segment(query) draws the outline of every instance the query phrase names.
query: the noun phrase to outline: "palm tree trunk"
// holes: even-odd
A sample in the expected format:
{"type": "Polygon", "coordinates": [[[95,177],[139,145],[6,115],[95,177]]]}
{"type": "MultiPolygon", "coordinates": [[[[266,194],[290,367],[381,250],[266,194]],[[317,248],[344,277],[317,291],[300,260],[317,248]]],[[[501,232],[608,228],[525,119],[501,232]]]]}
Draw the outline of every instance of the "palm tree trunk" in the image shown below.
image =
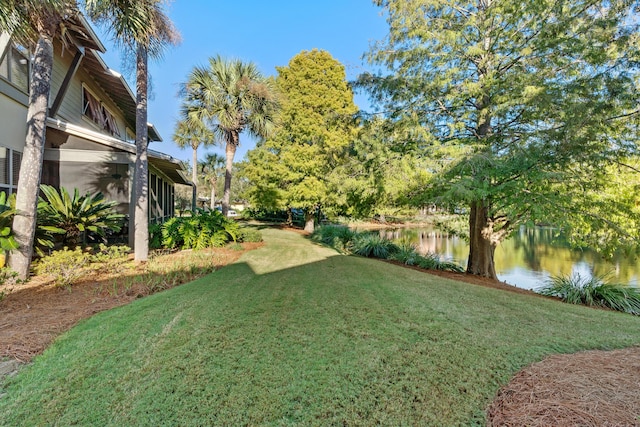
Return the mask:
{"type": "Polygon", "coordinates": [[[192,184],[193,182],[192,191],[192,214],[194,214],[196,210],[197,204],[198,185],[197,166],[198,165],[197,160],[197,146],[192,146],[192,184]]]}
{"type": "Polygon", "coordinates": [[[230,191],[232,176],[232,171],[233,161],[238,144],[239,140],[239,135],[236,131],[231,134],[230,140],[226,144],[226,167],[225,176],[224,191],[222,203],[222,213],[226,216],[229,210],[230,204],[230,191]]]}
{"type": "Polygon", "coordinates": [[[146,47],[139,45],[137,49],[136,64],[136,87],[137,91],[136,102],[136,152],[135,175],[135,212],[134,235],[134,261],[146,262],[148,258],[149,245],[148,234],[149,213],[148,204],[149,197],[148,178],[148,138],[147,115],[148,77],[148,52],[146,47]]]}
{"type": "Polygon", "coordinates": [[[215,206],[216,188],[217,181],[215,180],[211,180],[210,182],[211,186],[210,197],[211,198],[210,202],[210,206],[211,210],[215,210],[215,206]]]}
{"type": "Polygon", "coordinates": [[[53,36],[40,34],[35,51],[30,86],[29,105],[27,113],[27,132],[19,176],[16,201],[16,214],[13,221],[13,234],[20,248],[10,253],[9,266],[23,279],[27,279],[33,253],[34,239],[36,227],[37,203],[42,169],[43,155],[46,138],[46,124],[48,104],[51,86],[51,78],[53,66],[53,36]]]}

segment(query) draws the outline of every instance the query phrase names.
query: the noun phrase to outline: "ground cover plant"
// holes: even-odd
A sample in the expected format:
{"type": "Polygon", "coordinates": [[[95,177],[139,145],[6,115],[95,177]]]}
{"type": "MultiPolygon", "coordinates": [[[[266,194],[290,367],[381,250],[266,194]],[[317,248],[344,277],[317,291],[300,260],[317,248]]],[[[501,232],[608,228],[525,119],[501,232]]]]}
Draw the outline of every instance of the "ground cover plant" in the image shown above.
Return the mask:
{"type": "Polygon", "coordinates": [[[329,248],[313,244],[297,233],[263,229],[266,246],[247,253],[236,263],[193,282],[91,317],[57,340],[43,355],[0,387],[1,425],[220,425],[484,425],[486,409],[500,387],[521,368],[555,353],[570,353],[586,349],[610,349],[640,345],[640,319],[620,313],[564,304],[550,299],[469,285],[363,257],[342,256],[329,248]]]}
{"type": "Polygon", "coordinates": [[[545,285],[537,291],[543,295],[558,297],[564,301],[571,304],[583,304],[589,306],[604,307],[636,315],[640,315],[640,288],[630,286],[621,284],[607,283],[604,277],[583,277],[576,273],[571,276],[556,276],[549,279],[545,285]]]}
{"type": "Polygon", "coordinates": [[[398,245],[374,232],[358,232],[341,225],[327,225],[317,228],[311,236],[312,240],[328,245],[343,253],[350,253],[366,257],[393,260],[408,265],[430,270],[461,272],[465,271],[462,267],[452,262],[440,260],[436,254],[421,255],[415,246],[405,242],[398,245]]]}

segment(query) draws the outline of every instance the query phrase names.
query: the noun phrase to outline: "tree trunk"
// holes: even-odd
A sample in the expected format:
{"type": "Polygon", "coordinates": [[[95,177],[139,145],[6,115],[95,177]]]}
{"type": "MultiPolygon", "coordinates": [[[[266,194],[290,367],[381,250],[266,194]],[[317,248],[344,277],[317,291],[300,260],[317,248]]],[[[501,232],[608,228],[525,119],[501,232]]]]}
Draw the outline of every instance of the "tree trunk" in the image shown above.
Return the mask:
{"type": "Polygon", "coordinates": [[[42,168],[44,147],[46,139],[46,124],[48,104],[51,86],[51,78],[53,66],[53,36],[40,34],[34,54],[30,86],[29,105],[27,113],[27,131],[24,150],[20,168],[16,201],[16,213],[12,226],[14,237],[20,248],[10,253],[9,265],[18,275],[22,279],[27,279],[33,253],[34,239],[36,227],[37,205],[42,168]]]}
{"type": "Polygon", "coordinates": [[[470,235],[469,233],[470,249],[467,267],[467,274],[471,274],[486,277],[493,279],[498,279],[495,271],[494,254],[497,243],[492,239],[493,235],[493,226],[488,217],[488,208],[485,202],[481,201],[471,202],[469,225],[470,235]]]}
{"type": "Polygon", "coordinates": [[[304,211],[305,217],[305,224],[304,231],[309,233],[313,233],[315,228],[315,216],[313,211],[305,209],[304,211]]]}
{"type": "Polygon", "coordinates": [[[224,191],[222,203],[222,213],[226,216],[229,210],[230,204],[230,191],[232,176],[232,171],[233,161],[236,150],[239,143],[239,134],[236,132],[232,132],[230,138],[226,143],[226,167],[225,176],[224,191]]]}
{"type": "Polygon", "coordinates": [[[211,210],[215,210],[215,206],[216,188],[217,181],[213,180],[209,183],[211,183],[211,187],[210,196],[211,200],[210,201],[210,206],[211,210]]]}
{"type": "Polygon", "coordinates": [[[193,150],[192,155],[192,181],[193,185],[192,190],[192,213],[195,213],[197,205],[198,184],[197,167],[198,163],[197,162],[197,146],[192,146],[193,150]]]}
{"type": "Polygon", "coordinates": [[[136,102],[136,151],[135,174],[135,214],[134,237],[134,260],[140,262],[146,262],[148,258],[149,244],[148,226],[149,222],[149,215],[148,158],[148,138],[147,115],[148,80],[148,53],[146,48],[140,44],[137,48],[136,67],[136,87],[137,91],[136,102]]]}

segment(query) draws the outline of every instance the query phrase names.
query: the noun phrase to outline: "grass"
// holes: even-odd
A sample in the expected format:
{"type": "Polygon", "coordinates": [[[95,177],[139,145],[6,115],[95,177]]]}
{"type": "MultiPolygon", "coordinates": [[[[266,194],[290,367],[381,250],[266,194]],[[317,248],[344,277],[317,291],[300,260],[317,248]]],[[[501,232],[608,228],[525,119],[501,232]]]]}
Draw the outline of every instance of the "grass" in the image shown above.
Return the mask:
{"type": "Polygon", "coordinates": [[[498,390],[517,370],[550,354],[591,349],[612,349],[640,344],[640,321],[637,317],[465,284],[365,258],[339,255],[331,249],[311,243],[298,234],[276,230],[262,230],[267,246],[244,255],[239,262],[194,282],[137,301],[129,305],[93,316],[60,338],[44,354],[1,387],[0,425],[14,426],[79,425],[113,426],[204,425],[484,425],[484,410],[498,390]]]}

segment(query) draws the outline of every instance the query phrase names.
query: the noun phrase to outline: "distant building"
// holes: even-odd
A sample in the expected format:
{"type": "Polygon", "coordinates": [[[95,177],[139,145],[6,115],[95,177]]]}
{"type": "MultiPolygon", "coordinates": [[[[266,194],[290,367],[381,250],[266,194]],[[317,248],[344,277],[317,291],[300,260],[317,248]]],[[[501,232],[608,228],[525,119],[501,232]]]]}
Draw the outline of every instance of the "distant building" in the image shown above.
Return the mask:
{"type": "MultiPolygon", "coordinates": [[[[107,67],[100,55],[106,50],[86,20],[80,16],[68,23],[64,43],[61,39],[54,42],[54,63],[43,171],[41,182],[58,188],[63,187],[70,191],[77,187],[82,194],[101,191],[107,199],[118,201],[117,210],[129,216],[129,244],[133,246],[133,179],[136,149],[135,144],[136,102],[135,96],[121,75],[107,67]]],[[[0,191],[12,193],[16,191],[22,153],[25,141],[30,67],[30,52],[13,42],[7,34],[0,34],[0,191]]],[[[174,184],[191,184],[180,161],[160,152],[149,150],[149,209],[151,221],[161,221],[174,215],[174,184]]],[[[163,141],[153,125],[149,124],[149,141],[163,141]]]]}

